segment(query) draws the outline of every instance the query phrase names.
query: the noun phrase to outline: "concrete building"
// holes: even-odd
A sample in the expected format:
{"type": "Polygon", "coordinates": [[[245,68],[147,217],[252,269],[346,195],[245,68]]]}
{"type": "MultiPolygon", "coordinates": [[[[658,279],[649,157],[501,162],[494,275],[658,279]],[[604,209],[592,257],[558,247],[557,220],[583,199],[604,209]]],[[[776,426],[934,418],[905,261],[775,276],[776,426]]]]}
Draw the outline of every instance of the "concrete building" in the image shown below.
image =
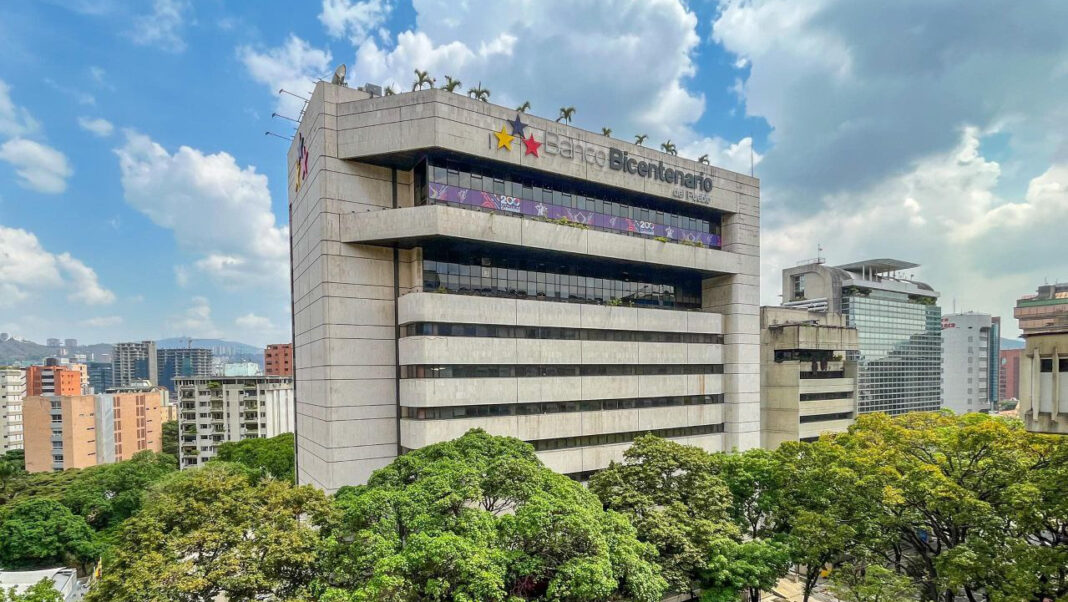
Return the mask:
{"type": "Polygon", "coordinates": [[[106,393],[90,395],[28,396],[23,405],[24,443],[27,472],[40,472],[81,468],[127,460],[138,452],[148,450],[159,452],[162,447],[161,425],[162,421],[161,409],[166,399],[166,390],[152,390],[106,393]]]}
{"type": "Polygon", "coordinates": [[[147,380],[154,384],[160,384],[159,378],[157,350],[155,341],[144,341],[140,342],[129,342],[114,344],[112,355],[112,380],[113,386],[124,387],[137,380],[147,380]]]}
{"type": "Polygon", "coordinates": [[[234,362],[232,363],[227,363],[223,365],[222,375],[235,377],[242,376],[257,376],[261,375],[260,365],[255,362],[234,362]]]}
{"type": "Polygon", "coordinates": [[[179,378],[175,380],[179,410],[179,456],[181,469],[201,466],[216,455],[218,445],[224,442],[237,441],[252,438],[268,438],[294,430],[293,382],[291,378],[262,376],[244,377],[213,377],[179,378]]]}
{"type": "MultiPolygon", "coordinates": [[[[26,396],[53,395],[83,395],[83,372],[70,366],[50,365],[41,366],[35,365],[26,368],[26,396]]],[[[84,379],[87,383],[87,375],[84,379]]]]}
{"type": "Polygon", "coordinates": [[[271,376],[293,376],[293,348],[291,343],[285,343],[283,344],[271,344],[266,347],[264,355],[264,374],[271,376]]]}
{"type": "Polygon", "coordinates": [[[1020,367],[1024,349],[1001,349],[1000,354],[999,391],[999,400],[1018,400],[1020,389],[1020,367]]]}
{"type": "Polygon", "coordinates": [[[988,314],[966,312],[942,316],[942,407],[958,414],[990,411],[992,407],[990,380],[991,359],[990,350],[994,330],[992,317],[988,314]]]}
{"type": "Polygon", "coordinates": [[[1014,312],[1026,344],[1021,357],[1020,376],[1019,415],[1028,430],[1038,432],[1068,434],[1068,283],[1039,286],[1036,294],[1019,298],[1014,312]]]}
{"type": "Polygon", "coordinates": [[[551,469],[581,477],[618,459],[636,435],[649,432],[714,451],[759,447],[759,180],[438,89],[373,98],[359,90],[319,82],[304,113],[288,157],[297,399],[298,480],[330,491],[359,482],[406,450],[453,438],[475,427],[529,441],[551,469]]]}
{"type": "Polygon", "coordinates": [[[46,346],[58,349],[61,345],[61,340],[57,338],[46,338],[46,346]]]}
{"type": "Polygon", "coordinates": [[[168,388],[172,393],[177,391],[172,381],[176,378],[207,377],[213,374],[213,354],[211,350],[206,348],[172,348],[170,349],[159,349],[156,354],[159,378],[158,385],[168,388]]]}
{"type": "Polygon", "coordinates": [[[0,367],[0,455],[10,450],[23,449],[23,423],[22,414],[23,402],[26,395],[26,380],[25,371],[19,368],[9,367],[0,367]]]}
{"type": "Polygon", "coordinates": [[[822,434],[844,432],[854,421],[856,414],[856,361],[846,357],[858,350],[857,329],[848,325],[845,317],[838,313],[764,306],[761,310],[761,407],[762,447],[775,450],[783,441],[813,441],[822,434]]]}
{"type": "Polygon", "coordinates": [[[64,340],[64,347],[71,351],[79,345],[77,339],[72,338],[68,338],[64,340]]]}
{"type": "Polygon", "coordinates": [[[52,586],[60,595],[60,599],[64,602],[77,602],[82,600],[87,590],[87,584],[77,579],[77,570],[73,568],[51,568],[47,569],[28,571],[0,571],[0,589],[6,593],[13,589],[15,594],[21,596],[25,595],[27,591],[42,580],[46,579],[52,582],[52,586]]]}
{"type": "Polygon", "coordinates": [[[937,411],[941,406],[941,310],[937,304],[938,293],[926,284],[914,280],[903,271],[917,268],[917,264],[891,259],[875,259],[832,267],[819,261],[783,270],[783,306],[841,313],[846,317],[846,324],[858,330],[859,351],[848,353],[846,358],[857,360],[857,413],[882,412],[895,415],[911,411],[937,411]]]}

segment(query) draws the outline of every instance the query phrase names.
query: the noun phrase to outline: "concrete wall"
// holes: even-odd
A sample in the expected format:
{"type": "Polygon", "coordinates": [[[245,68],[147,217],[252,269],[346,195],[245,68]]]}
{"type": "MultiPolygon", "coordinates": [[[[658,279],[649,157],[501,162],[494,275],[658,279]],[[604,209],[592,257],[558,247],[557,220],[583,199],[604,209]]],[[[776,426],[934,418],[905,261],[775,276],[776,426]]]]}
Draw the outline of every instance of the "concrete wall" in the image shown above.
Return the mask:
{"type": "Polygon", "coordinates": [[[1029,431],[1048,433],[1068,434],[1068,372],[1058,371],[1060,361],[1068,356],[1068,333],[1053,333],[1049,334],[1031,335],[1026,338],[1026,346],[1021,357],[1020,368],[1020,402],[1018,406],[1018,413],[1029,431]],[[1052,361],[1052,372],[1041,372],[1041,359],[1048,359],[1052,361]]]}

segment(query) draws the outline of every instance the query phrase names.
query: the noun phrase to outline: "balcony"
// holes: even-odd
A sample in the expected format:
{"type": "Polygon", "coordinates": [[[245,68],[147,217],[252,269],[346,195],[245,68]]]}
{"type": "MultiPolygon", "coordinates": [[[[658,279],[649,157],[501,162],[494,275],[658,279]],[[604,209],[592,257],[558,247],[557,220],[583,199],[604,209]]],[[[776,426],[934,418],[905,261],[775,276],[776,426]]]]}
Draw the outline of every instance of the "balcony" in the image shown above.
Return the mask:
{"type": "Polygon", "coordinates": [[[588,229],[583,224],[543,221],[523,218],[517,215],[486,213],[440,205],[428,205],[342,215],[341,221],[341,239],[345,242],[367,244],[414,246],[430,238],[455,238],[574,254],[676,267],[714,274],[757,273],[756,259],[701,246],[693,246],[666,239],[646,238],[588,229]]]}

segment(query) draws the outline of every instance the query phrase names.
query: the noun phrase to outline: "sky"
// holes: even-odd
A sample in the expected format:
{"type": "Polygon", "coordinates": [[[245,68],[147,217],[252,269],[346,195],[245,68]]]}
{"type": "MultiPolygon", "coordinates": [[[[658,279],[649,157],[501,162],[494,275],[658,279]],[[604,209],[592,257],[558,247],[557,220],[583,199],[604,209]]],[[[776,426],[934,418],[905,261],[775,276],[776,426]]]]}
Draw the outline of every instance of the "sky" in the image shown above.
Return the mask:
{"type": "Polygon", "coordinates": [[[885,256],[922,264],[910,273],[941,291],[943,312],[971,310],[1003,315],[1006,334],[1016,336],[1013,301],[1045,281],[1068,280],[1068,33],[1068,1],[1035,0],[1006,11],[1005,2],[925,0],[693,0],[334,0],[287,2],[217,0],[43,0],[0,4],[0,330],[38,341],[51,337],[107,342],[176,336],[221,337],[257,345],[290,339],[285,141],[264,132],[290,136],[296,118],[303,102],[279,89],[305,96],[340,63],[348,64],[349,81],[410,89],[415,68],[428,70],[440,86],[447,75],[491,90],[491,101],[511,107],[530,100],[532,113],[554,118],[561,106],[575,106],[574,125],[624,138],[646,133],[654,146],[671,139],[684,157],[708,154],[714,164],[761,178],[762,303],[779,304],[780,270],[821,254],[831,265],[885,256]]]}

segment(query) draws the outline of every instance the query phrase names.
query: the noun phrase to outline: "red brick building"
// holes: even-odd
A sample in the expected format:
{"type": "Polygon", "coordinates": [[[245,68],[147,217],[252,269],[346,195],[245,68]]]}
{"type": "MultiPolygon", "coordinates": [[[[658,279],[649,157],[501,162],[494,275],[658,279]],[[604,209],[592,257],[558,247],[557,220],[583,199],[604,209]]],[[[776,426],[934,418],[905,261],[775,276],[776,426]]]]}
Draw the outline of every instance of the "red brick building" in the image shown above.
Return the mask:
{"type": "Polygon", "coordinates": [[[1019,399],[1019,385],[1021,355],[1024,349],[1002,349],[1000,352],[1000,360],[999,391],[1001,400],[1015,399],[1019,399]]]}
{"type": "Polygon", "coordinates": [[[272,344],[267,346],[265,350],[264,374],[267,376],[293,376],[293,350],[291,342],[286,344],[272,344]]]}
{"type": "Polygon", "coordinates": [[[82,395],[82,371],[62,366],[41,366],[29,366],[26,370],[26,396],[55,395],[67,396],[72,395],[82,395]]]}

